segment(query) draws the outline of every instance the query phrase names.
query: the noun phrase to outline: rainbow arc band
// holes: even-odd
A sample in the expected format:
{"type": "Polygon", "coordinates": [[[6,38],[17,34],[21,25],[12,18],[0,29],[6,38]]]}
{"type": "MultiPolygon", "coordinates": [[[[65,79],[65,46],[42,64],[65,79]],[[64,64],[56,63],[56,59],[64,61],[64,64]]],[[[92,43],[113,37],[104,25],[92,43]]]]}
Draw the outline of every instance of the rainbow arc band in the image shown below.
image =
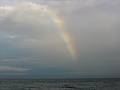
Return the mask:
{"type": "MultiPolygon", "coordinates": [[[[59,28],[60,32],[59,32],[61,37],[64,41],[72,58],[72,59],[76,59],[77,57],[76,47],[74,41],[71,36],[67,31],[67,29],[65,29],[65,25],[64,20],[59,17],[56,13],[54,13],[56,12],[51,9],[47,7],[49,6],[34,3],[30,2],[26,3],[25,1],[25,5],[29,6],[30,8],[34,10],[34,9],[40,11],[42,11],[49,15],[52,20],[57,26],[59,28]]],[[[13,6],[10,6],[6,5],[4,6],[0,6],[0,10],[12,11],[16,9],[17,7],[17,5],[13,6]]]]}
{"type": "Polygon", "coordinates": [[[64,41],[65,42],[69,52],[72,57],[72,59],[76,59],[77,55],[76,57],[76,51],[75,46],[72,39],[70,35],[65,28],[65,25],[63,20],[59,17],[58,18],[58,14],[57,16],[56,13],[54,11],[47,9],[49,11],[47,11],[50,16],[55,24],[60,28],[60,35],[61,37],[64,41]]]}

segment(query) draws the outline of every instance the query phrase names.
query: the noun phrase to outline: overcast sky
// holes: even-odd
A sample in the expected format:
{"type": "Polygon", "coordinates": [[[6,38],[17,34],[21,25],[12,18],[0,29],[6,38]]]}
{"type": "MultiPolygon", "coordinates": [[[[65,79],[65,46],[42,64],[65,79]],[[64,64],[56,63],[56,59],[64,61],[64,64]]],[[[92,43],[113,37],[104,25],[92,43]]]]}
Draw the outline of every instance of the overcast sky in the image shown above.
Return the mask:
{"type": "Polygon", "coordinates": [[[0,78],[77,78],[88,77],[86,78],[93,77],[120,77],[120,69],[119,71],[120,65],[120,30],[119,32],[120,26],[120,0],[0,0],[0,78]],[[35,8],[38,6],[46,6],[51,9],[54,10],[57,15],[61,18],[65,25],[66,31],[71,37],[74,41],[76,54],[77,59],[73,59],[68,51],[67,46],[64,41],[59,35],[60,31],[54,22],[52,22],[50,15],[49,15],[38,9],[35,8]],[[29,7],[26,6],[29,5],[29,7]]]}

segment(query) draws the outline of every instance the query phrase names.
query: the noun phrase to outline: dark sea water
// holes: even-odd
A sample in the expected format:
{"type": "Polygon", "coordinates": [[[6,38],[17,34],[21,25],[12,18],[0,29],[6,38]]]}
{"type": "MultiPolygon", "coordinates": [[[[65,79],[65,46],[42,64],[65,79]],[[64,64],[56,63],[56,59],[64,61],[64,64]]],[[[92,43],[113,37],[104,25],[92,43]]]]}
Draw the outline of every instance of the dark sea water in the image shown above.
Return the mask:
{"type": "Polygon", "coordinates": [[[30,79],[32,80],[28,79],[24,80],[21,79],[17,80],[18,79],[11,80],[13,79],[9,80],[0,80],[0,90],[120,90],[120,79],[116,79],[118,78],[114,79],[30,79]]]}

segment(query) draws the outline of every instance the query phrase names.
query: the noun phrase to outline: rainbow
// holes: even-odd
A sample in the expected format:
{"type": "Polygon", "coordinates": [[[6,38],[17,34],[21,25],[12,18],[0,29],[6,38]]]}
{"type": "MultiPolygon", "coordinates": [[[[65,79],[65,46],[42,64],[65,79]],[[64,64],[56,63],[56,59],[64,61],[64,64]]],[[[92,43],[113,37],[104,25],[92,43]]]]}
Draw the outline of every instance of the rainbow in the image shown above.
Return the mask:
{"type": "Polygon", "coordinates": [[[58,18],[58,14],[57,16],[56,13],[49,9],[48,12],[48,13],[52,19],[55,24],[57,25],[60,30],[60,35],[61,37],[64,41],[65,42],[69,52],[73,59],[76,59],[77,55],[76,57],[76,51],[74,43],[71,36],[70,35],[65,28],[65,25],[63,20],[59,17],[58,18]]]}
{"type": "MultiPolygon", "coordinates": [[[[23,3],[25,5],[30,7],[28,8],[30,8],[34,10],[42,11],[49,15],[52,20],[56,25],[59,29],[61,31],[59,33],[61,37],[64,41],[68,50],[68,51],[70,54],[72,58],[72,59],[76,59],[77,55],[76,51],[75,47],[76,49],[75,44],[73,39],[72,41],[72,38],[70,34],[68,33],[66,27],[65,29],[65,24],[64,20],[59,17],[56,13],[56,12],[49,8],[47,7],[49,6],[37,4],[35,3],[29,2],[25,3],[27,2],[23,3]]],[[[9,11],[14,10],[17,6],[17,4],[15,8],[15,6],[10,6],[4,5],[6,6],[0,6],[0,10],[4,10],[9,11]]]]}

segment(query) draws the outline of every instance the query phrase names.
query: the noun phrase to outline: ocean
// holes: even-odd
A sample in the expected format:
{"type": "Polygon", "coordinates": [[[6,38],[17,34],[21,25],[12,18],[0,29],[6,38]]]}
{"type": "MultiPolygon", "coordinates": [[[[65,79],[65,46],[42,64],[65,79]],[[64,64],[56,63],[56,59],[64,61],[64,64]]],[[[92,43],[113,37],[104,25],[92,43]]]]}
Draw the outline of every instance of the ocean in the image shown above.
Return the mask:
{"type": "Polygon", "coordinates": [[[4,79],[0,80],[0,90],[120,90],[120,80],[119,78],[109,79],[105,78],[100,79],[96,78],[98,79],[93,78],[95,79],[90,78],[92,79],[4,79]]]}

